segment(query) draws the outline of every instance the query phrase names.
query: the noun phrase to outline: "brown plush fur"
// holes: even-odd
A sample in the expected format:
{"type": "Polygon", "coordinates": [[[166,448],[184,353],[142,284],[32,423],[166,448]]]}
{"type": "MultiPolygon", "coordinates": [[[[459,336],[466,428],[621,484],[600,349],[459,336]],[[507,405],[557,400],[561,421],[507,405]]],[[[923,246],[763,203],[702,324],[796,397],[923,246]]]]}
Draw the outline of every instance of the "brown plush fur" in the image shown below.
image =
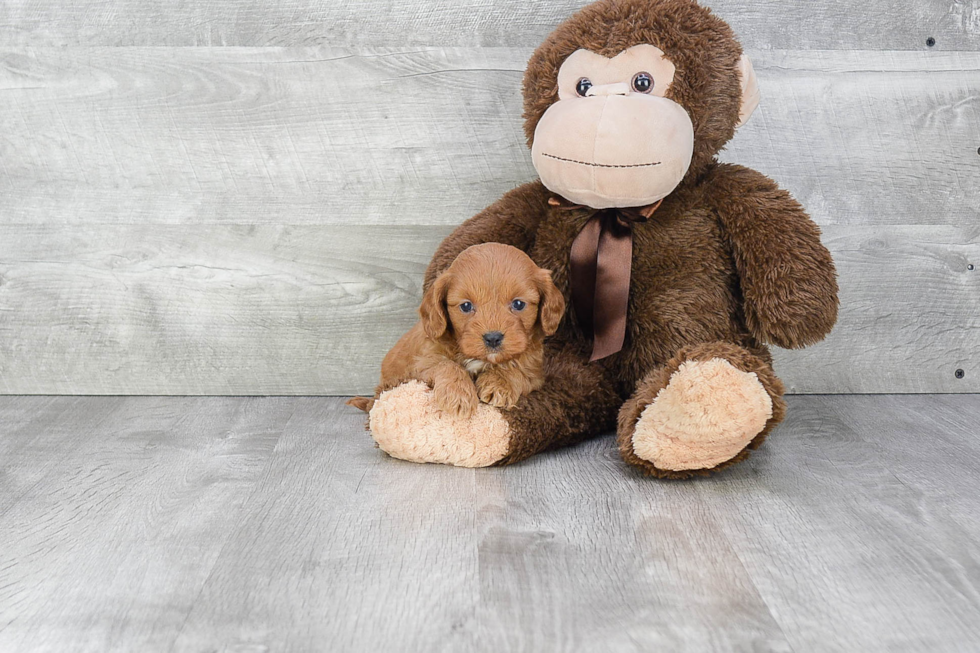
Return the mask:
{"type": "MultiPolygon", "coordinates": [[[[715,156],[733,134],[738,119],[740,90],[736,66],[742,51],[727,24],[690,0],[603,0],[583,9],[556,30],[531,57],[524,82],[526,135],[530,143],[538,120],[557,97],[556,74],[565,57],[582,47],[610,57],[635,44],[650,43],[662,49],[678,68],[668,96],[689,110],[695,130],[695,156],[686,177],[649,222],[635,225],[631,285],[626,342],[622,351],[595,363],[588,363],[589,340],[569,310],[546,349],[544,389],[521,398],[514,409],[502,411],[511,428],[510,450],[501,463],[512,463],[549,448],[564,445],[616,428],[623,458],[638,469],[660,477],[681,478],[715,471],[745,458],[784,416],[783,385],[773,373],[766,343],[793,348],[817,342],[827,334],[836,320],[838,302],[835,267],[819,238],[819,229],[790,195],[760,173],[738,166],[717,163],[715,156]],[[631,437],[636,420],[683,361],[722,358],[740,370],[755,373],[772,400],[772,417],[743,453],[711,470],[663,471],[632,453],[631,437]]],[[[428,287],[466,246],[495,240],[527,251],[538,266],[552,270],[555,284],[569,299],[569,253],[572,242],[590,216],[589,212],[560,210],[547,204],[552,194],[538,181],[519,187],[457,229],[440,245],[425,275],[428,287]]]]}
{"type": "MultiPolygon", "coordinates": [[[[470,247],[461,252],[452,263],[425,291],[420,309],[420,321],[396,343],[382,362],[381,379],[376,394],[410,379],[419,379],[432,386],[436,405],[443,411],[455,416],[470,417],[481,400],[499,408],[512,408],[522,396],[540,388],[543,384],[542,353],[544,338],[556,330],[565,308],[564,299],[553,283],[549,271],[536,267],[524,252],[505,244],[488,243],[470,247]],[[502,334],[502,342],[492,349],[484,340],[484,335],[491,332],[502,334]],[[516,298],[526,303],[525,309],[517,310],[511,305],[516,298]],[[464,302],[473,308],[467,313],[459,309],[464,302]]],[[[347,403],[368,413],[373,406],[373,399],[355,397],[347,403]]]]}

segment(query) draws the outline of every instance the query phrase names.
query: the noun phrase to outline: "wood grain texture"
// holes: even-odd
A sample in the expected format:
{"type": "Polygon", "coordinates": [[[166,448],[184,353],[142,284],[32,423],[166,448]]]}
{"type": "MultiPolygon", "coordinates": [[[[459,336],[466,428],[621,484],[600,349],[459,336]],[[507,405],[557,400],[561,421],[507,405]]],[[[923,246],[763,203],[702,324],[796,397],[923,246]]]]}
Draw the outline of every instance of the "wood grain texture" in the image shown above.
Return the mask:
{"type": "Polygon", "coordinates": [[[11,477],[26,489],[0,517],[0,651],[167,651],[223,547],[253,485],[268,460],[295,403],[274,399],[265,399],[61,398],[39,411],[41,422],[0,424],[0,441],[22,442],[23,446],[0,459],[0,478],[11,477]],[[25,469],[34,473],[29,484],[21,478],[25,469]]]}
{"type": "MultiPolygon", "coordinates": [[[[345,394],[372,391],[384,353],[416,319],[423,269],[448,227],[330,227],[210,225],[91,225],[79,227],[0,225],[0,394],[345,394]]],[[[856,227],[829,226],[823,237],[836,259],[840,275],[842,309],[838,326],[826,341],[804,351],[776,351],[776,369],[792,393],[980,391],[980,272],[967,266],[980,260],[980,232],[941,226],[856,227]],[[964,379],[955,378],[955,369],[965,370],[964,379]]]]}
{"type": "MultiPolygon", "coordinates": [[[[327,3],[310,0],[281,0],[277,2],[200,0],[192,3],[170,0],[9,0],[0,6],[0,42],[40,45],[245,46],[332,44],[349,46],[424,45],[536,46],[563,19],[586,4],[588,0],[561,0],[546,2],[509,0],[337,0],[327,3]]],[[[936,48],[974,50],[980,43],[980,4],[975,0],[905,0],[841,4],[834,0],[703,0],[705,4],[729,22],[746,46],[803,49],[925,49],[927,36],[936,38],[936,48]]]]}
{"type": "Polygon", "coordinates": [[[717,478],[696,485],[698,495],[715,507],[722,528],[769,608],[778,616],[807,605],[806,613],[780,624],[794,650],[915,650],[970,650],[980,638],[980,585],[975,575],[980,557],[976,544],[980,529],[957,499],[980,469],[980,454],[975,425],[955,418],[958,410],[974,410],[980,399],[976,394],[956,400],[934,397],[816,397],[791,401],[787,421],[749,466],[729,479],[717,478]],[[903,533],[901,537],[879,537],[888,532],[903,533]],[[798,472],[791,477],[783,474],[791,468],[798,472]],[[826,502],[828,496],[836,497],[832,506],[826,502]]]}
{"type": "Polygon", "coordinates": [[[303,400],[282,435],[274,460],[249,500],[249,512],[229,535],[228,543],[176,639],[173,651],[242,650],[264,646],[283,651],[411,651],[452,650],[443,640],[465,626],[479,599],[476,583],[478,554],[474,529],[476,493],[473,470],[433,466],[395,465],[377,449],[363,427],[363,415],[333,399],[303,400]]]}
{"type": "Polygon", "coordinates": [[[68,454],[67,444],[80,433],[91,433],[97,428],[104,428],[107,420],[124,401],[120,398],[100,398],[85,403],[68,398],[41,397],[32,398],[5,404],[0,419],[3,436],[0,440],[0,460],[8,461],[0,475],[0,516],[33,489],[40,480],[68,454]],[[86,410],[78,411],[84,405],[86,410]]]}
{"type": "Polygon", "coordinates": [[[776,372],[784,379],[789,393],[877,393],[980,392],[980,273],[974,261],[980,259],[980,230],[928,226],[889,228],[831,226],[824,229],[823,241],[833,253],[839,276],[841,309],[837,325],[825,341],[799,352],[773,348],[776,372]],[[964,378],[956,378],[956,370],[964,370],[964,378]]]}
{"type": "Polygon", "coordinates": [[[619,459],[612,438],[601,438],[500,469],[472,470],[404,463],[379,452],[362,428],[363,416],[332,398],[0,398],[0,445],[0,480],[34,464],[44,470],[0,515],[0,650],[33,651],[541,651],[749,650],[762,651],[964,651],[980,638],[980,568],[975,479],[980,470],[980,395],[790,397],[788,418],[752,458],[718,476],[684,483],[641,477],[619,459]]]}
{"type": "MultiPolygon", "coordinates": [[[[536,177],[522,136],[520,82],[529,49],[477,48],[355,51],[326,48],[34,48],[0,53],[0,213],[6,222],[42,224],[90,223],[459,224],[515,186],[536,177]]],[[[820,224],[975,224],[979,201],[980,53],[896,52],[753,52],[764,98],[759,111],[737,135],[721,158],[759,169],[796,195],[820,224]]]]}
{"type": "Polygon", "coordinates": [[[96,225],[79,228],[0,226],[0,393],[57,394],[339,394],[374,387],[382,355],[416,319],[423,271],[447,228],[238,226],[96,225]]]}
{"type": "Polygon", "coordinates": [[[790,651],[785,635],[719,528],[710,506],[697,498],[689,484],[658,483],[626,469],[608,437],[599,441],[537,457],[514,468],[477,470],[480,606],[472,618],[473,626],[454,639],[448,650],[515,651],[736,651],[743,650],[790,651]]]}
{"type": "MultiPolygon", "coordinates": [[[[71,48],[7,48],[0,63],[0,393],[245,394],[343,394],[371,390],[382,354],[413,321],[421,273],[437,242],[455,225],[534,175],[521,134],[519,85],[528,47],[355,49],[326,48],[71,48]]],[[[765,98],[759,113],[736,135],[722,159],[756,167],[795,194],[825,229],[841,269],[843,311],[839,326],[827,342],[804,352],[777,353],[777,368],[792,392],[973,392],[980,391],[978,307],[978,250],[980,54],[975,52],[753,51],[765,98]]]]}

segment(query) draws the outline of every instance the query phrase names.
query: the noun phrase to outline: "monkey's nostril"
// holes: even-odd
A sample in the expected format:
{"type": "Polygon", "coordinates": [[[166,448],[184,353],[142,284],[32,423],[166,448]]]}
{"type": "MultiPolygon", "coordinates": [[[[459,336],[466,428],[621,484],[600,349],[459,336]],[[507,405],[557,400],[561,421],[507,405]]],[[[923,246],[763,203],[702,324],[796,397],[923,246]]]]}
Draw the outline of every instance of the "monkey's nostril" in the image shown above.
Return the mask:
{"type": "Polygon", "coordinates": [[[483,340],[486,346],[491,349],[496,349],[501,345],[504,338],[503,332],[498,331],[494,331],[492,332],[488,332],[483,335],[483,340]]]}

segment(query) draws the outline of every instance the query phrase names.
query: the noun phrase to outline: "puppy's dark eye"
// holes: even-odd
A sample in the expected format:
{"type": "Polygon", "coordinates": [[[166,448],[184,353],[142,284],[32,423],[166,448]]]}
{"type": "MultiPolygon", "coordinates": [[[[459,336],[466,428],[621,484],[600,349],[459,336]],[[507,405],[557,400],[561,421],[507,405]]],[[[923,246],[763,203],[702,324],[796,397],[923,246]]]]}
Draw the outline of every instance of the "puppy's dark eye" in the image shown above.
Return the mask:
{"type": "Polygon", "coordinates": [[[474,309],[473,304],[468,301],[459,304],[459,308],[461,312],[466,313],[471,313],[474,309]]]}
{"type": "Polygon", "coordinates": [[[524,310],[526,306],[525,302],[519,299],[512,300],[511,307],[516,311],[520,311],[524,310]]]}
{"type": "Polygon", "coordinates": [[[587,92],[593,85],[591,81],[587,78],[583,78],[578,81],[576,87],[576,91],[580,96],[585,97],[587,92]]]}
{"type": "Polygon", "coordinates": [[[640,72],[633,77],[632,86],[634,90],[640,93],[648,93],[654,88],[654,81],[651,75],[645,72],[640,72]]]}

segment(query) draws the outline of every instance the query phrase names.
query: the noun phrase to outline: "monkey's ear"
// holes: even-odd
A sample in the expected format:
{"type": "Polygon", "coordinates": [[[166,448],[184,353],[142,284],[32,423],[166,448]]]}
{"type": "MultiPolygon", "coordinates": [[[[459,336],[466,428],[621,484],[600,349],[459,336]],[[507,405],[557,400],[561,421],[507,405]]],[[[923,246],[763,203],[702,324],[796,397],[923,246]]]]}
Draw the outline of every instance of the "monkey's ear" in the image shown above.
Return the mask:
{"type": "Polygon", "coordinates": [[[759,104],[761,95],[756,75],[749,57],[743,53],[738,64],[738,71],[741,83],[741,103],[738,122],[736,128],[740,127],[746,123],[759,104]]]}
{"type": "Polygon", "coordinates": [[[419,311],[424,332],[430,340],[439,340],[448,328],[448,318],[445,305],[451,274],[448,270],[442,273],[430,286],[423,296],[419,311]]]}

